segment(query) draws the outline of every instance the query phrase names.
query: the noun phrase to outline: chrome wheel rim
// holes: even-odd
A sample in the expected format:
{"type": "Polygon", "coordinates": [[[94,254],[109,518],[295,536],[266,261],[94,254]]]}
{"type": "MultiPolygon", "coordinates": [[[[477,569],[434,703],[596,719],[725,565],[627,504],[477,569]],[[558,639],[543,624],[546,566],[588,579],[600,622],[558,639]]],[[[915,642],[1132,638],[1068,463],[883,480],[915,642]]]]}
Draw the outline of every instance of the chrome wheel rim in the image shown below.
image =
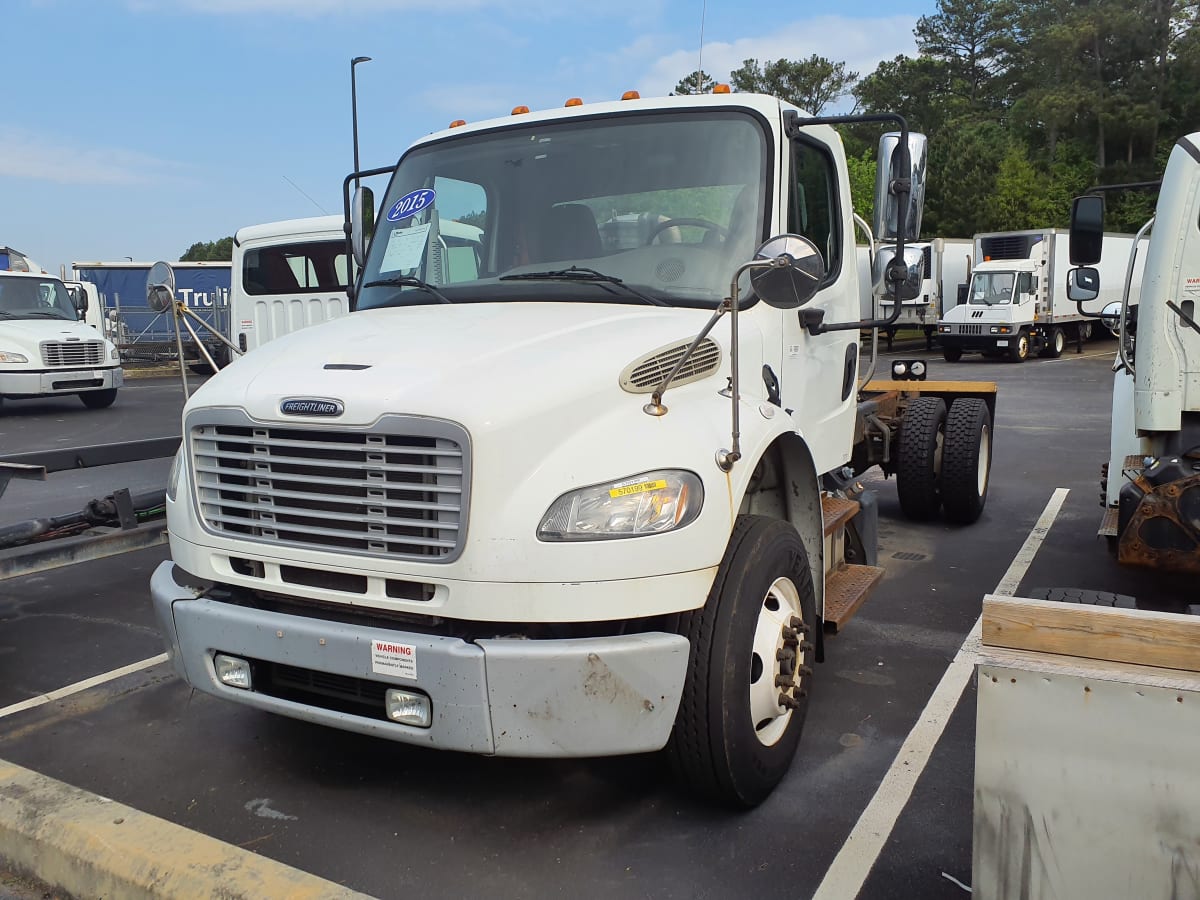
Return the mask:
{"type": "Polygon", "coordinates": [[[760,604],[751,651],[749,702],[751,723],[759,742],[765,746],[774,746],[783,736],[800,698],[804,696],[802,679],[808,668],[811,645],[805,638],[809,629],[803,618],[799,592],[790,578],[779,577],[771,584],[760,604]]]}

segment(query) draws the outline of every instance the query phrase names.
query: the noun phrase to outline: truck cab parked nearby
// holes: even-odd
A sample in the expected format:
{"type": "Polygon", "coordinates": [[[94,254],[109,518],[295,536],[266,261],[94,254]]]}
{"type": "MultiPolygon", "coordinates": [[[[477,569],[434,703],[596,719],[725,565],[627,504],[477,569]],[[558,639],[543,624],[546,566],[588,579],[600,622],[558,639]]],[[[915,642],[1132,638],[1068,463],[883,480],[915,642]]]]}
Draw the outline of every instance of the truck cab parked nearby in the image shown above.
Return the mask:
{"type": "Polygon", "coordinates": [[[92,326],[80,320],[86,314],[59,278],[45,274],[0,271],[0,398],[22,399],[35,397],[76,394],[88,408],[104,408],[112,405],[124,381],[117,348],[92,326]]]}
{"type": "MultiPolygon", "coordinates": [[[[686,789],[735,807],[760,803],[786,773],[801,737],[816,664],[883,575],[877,555],[878,505],[857,474],[876,465],[897,476],[902,506],[915,516],[969,524],[982,515],[989,482],[995,385],[873,380],[859,354],[859,329],[890,324],[859,320],[860,280],[846,158],[836,129],[771,96],[717,94],[585,104],[454,127],[419,140],[402,155],[378,212],[369,191],[346,188],[353,252],[361,267],[352,314],[275,339],[210,379],[188,402],[167,498],[172,557],[151,578],[155,612],[176,672],[196,689],[269,711],[407,743],[509,757],[585,757],[664,750],[686,789]]],[[[920,259],[902,246],[918,232],[926,142],[904,130],[883,136],[876,231],[898,247],[886,284],[920,283],[920,259]]]]}
{"type": "Polygon", "coordinates": [[[255,348],[273,339],[307,326],[336,319],[350,310],[347,290],[350,272],[343,216],[327,216],[291,220],[244,227],[235,233],[230,292],[230,339],[243,351],[255,348]]]}
{"type": "Polygon", "coordinates": [[[1196,307],[1200,304],[1200,131],[1181,138],[1171,152],[1162,181],[1155,215],[1138,234],[1150,237],[1132,247],[1113,248],[1102,231],[1104,201],[1099,195],[1076,199],[1072,224],[1072,261],[1086,266],[1071,273],[1071,291],[1086,305],[1115,295],[1120,299],[1105,306],[1105,317],[1119,334],[1120,348],[1114,371],[1110,451],[1100,479],[1105,515],[1099,532],[1111,540],[1121,563],[1181,572],[1200,573],[1200,326],[1196,307]],[[1128,288],[1129,281],[1140,281],[1140,291],[1128,288]],[[1143,277],[1130,276],[1144,264],[1143,277]]]}
{"type": "MultiPolygon", "coordinates": [[[[970,275],[974,242],[969,239],[936,238],[932,241],[916,242],[912,246],[923,254],[924,277],[919,292],[913,298],[901,301],[901,311],[894,324],[886,329],[889,348],[898,328],[920,329],[925,335],[928,347],[932,348],[932,340],[937,331],[938,321],[947,311],[958,303],[960,286],[965,286],[970,275]]],[[[893,301],[885,294],[879,301],[883,315],[891,314],[893,301]]]]}
{"type": "MultiPolygon", "coordinates": [[[[1108,263],[1103,280],[1105,293],[1082,310],[1068,298],[1066,274],[1069,267],[1068,234],[1063,228],[1027,231],[975,235],[975,264],[965,302],[948,311],[938,323],[938,338],[946,361],[956,362],[968,351],[1019,362],[1034,354],[1057,359],[1071,340],[1081,341],[1090,336],[1096,313],[1111,299],[1119,298],[1125,261],[1132,244],[1132,235],[1104,234],[1108,263]]],[[[1140,281],[1140,267],[1135,274],[1134,290],[1140,281]]]]}

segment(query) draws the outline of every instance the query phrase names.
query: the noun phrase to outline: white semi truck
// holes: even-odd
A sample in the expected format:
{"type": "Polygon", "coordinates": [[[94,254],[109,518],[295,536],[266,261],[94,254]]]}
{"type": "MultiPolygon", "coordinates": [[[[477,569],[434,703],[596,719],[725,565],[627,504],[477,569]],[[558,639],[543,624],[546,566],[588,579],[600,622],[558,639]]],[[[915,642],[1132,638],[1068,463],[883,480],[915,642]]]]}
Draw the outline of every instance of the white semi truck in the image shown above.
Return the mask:
{"type": "MultiPolygon", "coordinates": [[[[412,744],[511,757],[584,757],[665,750],[683,783],[697,793],[737,807],[761,802],[785,774],[801,737],[816,661],[884,574],[877,564],[877,505],[856,474],[876,464],[897,475],[900,500],[910,514],[967,523],[980,517],[988,492],[995,385],[872,380],[858,350],[861,321],[855,230],[843,144],[832,125],[769,96],[719,94],[592,103],[455,126],[416,141],[396,166],[375,227],[372,196],[346,179],[346,208],[359,275],[352,314],[272,340],[209,380],[184,407],[182,447],[169,476],[167,505],[172,557],[152,575],[153,606],[176,672],[196,689],[272,712],[412,744]],[[601,225],[650,222],[648,230],[601,225]]],[[[889,284],[920,284],[920,255],[901,246],[918,228],[925,143],[896,117],[867,117],[902,124],[900,134],[883,136],[876,230],[901,245],[889,284]]],[[[149,286],[155,309],[170,302],[168,276],[149,286]]]]}
{"type": "Polygon", "coordinates": [[[1119,299],[1103,311],[1119,333],[1120,347],[1114,370],[1110,454],[1102,472],[1101,491],[1105,515],[1099,532],[1114,543],[1120,563],[1200,574],[1200,326],[1196,315],[1200,297],[1200,135],[1199,131],[1181,138],[1170,154],[1161,185],[1155,215],[1140,231],[1136,251],[1116,252],[1102,231],[1104,200],[1097,195],[1076,199],[1072,223],[1072,260],[1087,267],[1072,271],[1072,294],[1088,304],[1116,293],[1119,299]]]}
{"type": "MultiPolygon", "coordinates": [[[[1068,233],[1065,229],[1034,230],[975,235],[975,265],[972,273],[966,302],[947,311],[938,323],[938,338],[946,361],[957,362],[966,351],[1020,362],[1035,353],[1050,358],[1058,358],[1070,340],[1083,341],[1090,335],[1095,316],[1106,303],[1119,298],[1124,265],[1133,241],[1132,235],[1104,234],[1106,252],[1102,295],[1082,309],[1068,298],[1066,274],[1069,268],[1068,233]]],[[[1140,279],[1140,268],[1135,274],[1134,289],[1140,279]]]]}
{"type": "Polygon", "coordinates": [[[117,348],[91,325],[81,320],[86,314],[59,278],[43,273],[16,271],[0,271],[0,400],[67,395],[77,395],[87,408],[96,409],[112,406],[123,383],[123,374],[117,348]]]}

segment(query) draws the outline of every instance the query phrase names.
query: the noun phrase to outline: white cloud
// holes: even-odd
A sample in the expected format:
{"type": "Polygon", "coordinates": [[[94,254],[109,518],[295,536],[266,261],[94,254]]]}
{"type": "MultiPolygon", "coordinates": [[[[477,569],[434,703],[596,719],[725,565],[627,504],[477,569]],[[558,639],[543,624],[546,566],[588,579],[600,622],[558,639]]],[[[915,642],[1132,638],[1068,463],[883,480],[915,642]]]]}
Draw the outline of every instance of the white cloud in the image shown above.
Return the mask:
{"type": "MultiPolygon", "coordinates": [[[[127,8],[134,12],[177,11],[215,15],[238,15],[261,14],[286,15],[302,18],[315,18],[334,14],[348,16],[363,16],[385,11],[414,11],[456,14],[484,9],[499,9],[528,18],[564,17],[573,14],[572,8],[556,0],[457,0],[449,7],[444,0],[125,0],[127,8]]],[[[614,17],[641,12],[647,4],[638,0],[618,0],[603,8],[614,17]]]]}
{"type": "Polygon", "coordinates": [[[0,125],[0,176],[65,184],[110,185],[144,184],[160,180],[174,168],[174,164],[135,151],[66,143],[61,138],[0,125]]]}
{"type": "MultiPolygon", "coordinates": [[[[820,16],[783,24],[760,36],[740,38],[731,42],[706,42],[703,49],[703,69],[718,81],[723,81],[748,58],[758,59],[760,63],[778,59],[804,59],[816,54],[837,62],[845,62],[847,69],[865,76],[871,73],[881,61],[891,59],[900,54],[917,55],[912,31],[916,23],[916,16],[897,16],[878,18],[852,18],[844,16],[820,16]]],[[[645,61],[645,73],[638,88],[646,95],[661,95],[671,92],[679,80],[697,68],[699,55],[696,49],[681,49],[645,61]]]]}

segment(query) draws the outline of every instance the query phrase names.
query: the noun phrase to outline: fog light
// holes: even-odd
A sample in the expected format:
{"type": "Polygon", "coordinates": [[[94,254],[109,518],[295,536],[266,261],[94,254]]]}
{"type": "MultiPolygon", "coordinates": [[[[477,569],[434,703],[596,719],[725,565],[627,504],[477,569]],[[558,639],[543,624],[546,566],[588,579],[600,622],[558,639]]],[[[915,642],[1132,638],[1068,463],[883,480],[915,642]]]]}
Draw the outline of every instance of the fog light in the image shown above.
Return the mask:
{"type": "Polygon", "coordinates": [[[423,694],[399,689],[388,689],[385,696],[387,716],[390,720],[404,724],[425,728],[431,727],[431,705],[429,697],[423,694]]]}
{"type": "Polygon", "coordinates": [[[218,678],[222,684],[239,689],[250,690],[252,686],[251,671],[249,662],[243,659],[223,654],[216,654],[214,658],[215,670],[218,678]]]}

